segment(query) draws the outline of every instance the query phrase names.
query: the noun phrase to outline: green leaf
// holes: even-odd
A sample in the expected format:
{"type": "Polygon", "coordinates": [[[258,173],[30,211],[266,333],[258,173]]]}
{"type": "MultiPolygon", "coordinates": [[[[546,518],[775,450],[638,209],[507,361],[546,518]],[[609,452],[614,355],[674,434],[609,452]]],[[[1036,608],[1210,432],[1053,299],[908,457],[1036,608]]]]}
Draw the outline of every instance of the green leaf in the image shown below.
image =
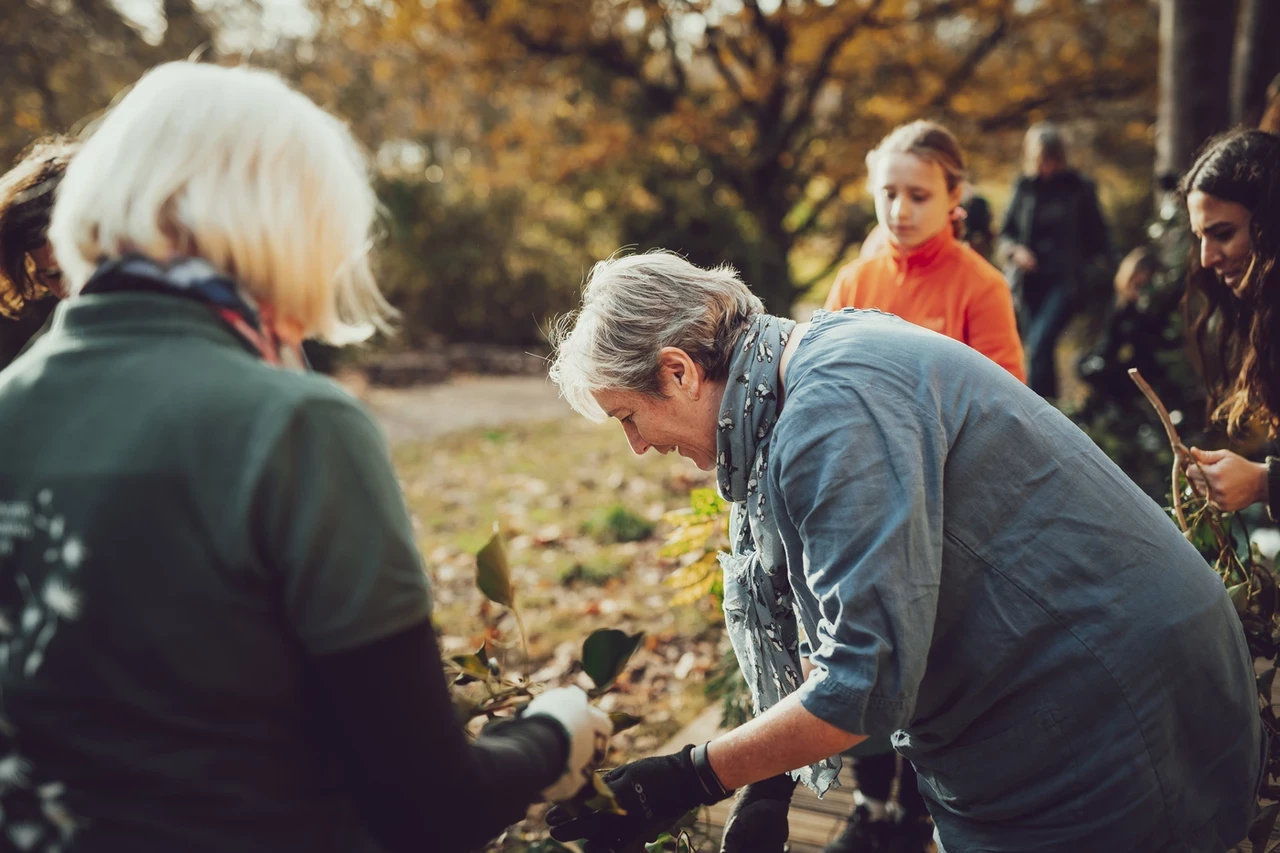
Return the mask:
{"type": "Polygon", "coordinates": [[[1271,803],[1262,809],[1256,816],[1247,836],[1254,849],[1260,851],[1266,849],[1266,845],[1270,837],[1280,811],[1280,803],[1271,803]]]}
{"type": "Polygon", "coordinates": [[[613,728],[613,734],[617,734],[638,725],[643,719],[624,712],[609,712],[609,718],[613,728]]]}
{"type": "Polygon", "coordinates": [[[1238,612],[1242,613],[1246,610],[1250,585],[1247,581],[1228,587],[1227,590],[1229,597],[1238,612]]]}
{"type": "Polygon", "coordinates": [[[490,600],[509,608],[514,608],[514,593],[510,580],[510,568],[497,524],[495,522],[493,536],[477,555],[477,584],[482,593],[490,600]]]}
{"type": "Polygon", "coordinates": [[[487,679],[491,674],[486,661],[475,654],[453,656],[450,660],[462,670],[454,681],[455,684],[466,684],[473,680],[487,679]]]}
{"type": "Polygon", "coordinates": [[[462,670],[455,680],[454,684],[464,684],[469,683],[473,680],[483,680],[488,679],[496,674],[490,662],[492,656],[487,648],[487,641],[473,654],[452,656],[450,660],[462,670]]]}
{"type": "Polygon", "coordinates": [[[653,841],[644,845],[645,853],[663,853],[666,844],[674,838],[668,833],[664,833],[653,841]]]}
{"type": "Polygon", "coordinates": [[[596,685],[597,689],[603,691],[613,684],[644,637],[643,632],[631,635],[617,629],[601,629],[594,632],[584,641],[582,659],[583,669],[596,685]]]}

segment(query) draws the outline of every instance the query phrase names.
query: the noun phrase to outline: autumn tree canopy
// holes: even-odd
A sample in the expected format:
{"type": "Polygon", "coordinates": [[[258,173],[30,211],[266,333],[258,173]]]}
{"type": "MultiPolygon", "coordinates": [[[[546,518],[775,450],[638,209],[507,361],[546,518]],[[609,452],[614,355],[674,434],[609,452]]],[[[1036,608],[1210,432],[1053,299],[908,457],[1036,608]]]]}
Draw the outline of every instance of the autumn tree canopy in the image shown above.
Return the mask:
{"type": "MultiPolygon", "coordinates": [[[[1011,141],[1036,117],[1095,120],[1098,144],[1110,151],[1149,153],[1156,66],[1155,10],[1147,0],[867,0],[764,2],[753,0],[553,0],[532,4],[511,0],[388,0],[374,7],[340,1],[324,10],[331,61],[380,46],[370,74],[358,82],[384,131],[423,139],[439,135],[484,155],[487,183],[552,184],[584,207],[677,238],[671,222],[722,239],[721,258],[736,262],[774,310],[784,310],[813,279],[828,274],[869,226],[862,190],[866,152],[893,126],[922,116],[941,120],[955,129],[983,172],[1007,176],[1011,141]],[[413,95],[397,100],[384,93],[407,88],[413,95]]],[[[644,228],[615,236],[619,243],[650,244],[644,228]]],[[[669,245],[699,257],[709,247],[669,245]]]]}
{"type": "MultiPolygon", "coordinates": [[[[512,307],[506,320],[526,330],[499,338],[528,339],[548,312],[566,307],[591,262],[624,246],[666,246],[700,263],[732,262],[774,311],[785,312],[805,287],[829,274],[864,236],[872,218],[863,186],[866,153],[893,125],[924,116],[950,125],[969,150],[975,173],[987,185],[1002,186],[1016,169],[1020,133],[1029,122],[1046,117],[1070,121],[1090,162],[1141,184],[1149,177],[1156,98],[1157,7],[1147,0],[523,0],[313,0],[314,27],[246,57],[278,69],[348,121],[375,155],[389,214],[383,279],[397,299],[422,306],[422,321],[461,338],[486,335],[485,313],[543,288],[540,303],[512,307]]],[[[10,155],[41,130],[66,129],[105,103],[148,65],[210,45],[205,58],[238,61],[219,33],[219,21],[258,4],[245,0],[201,3],[198,15],[185,0],[163,0],[167,24],[158,40],[101,0],[0,0],[7,25],[0,65],[13,84],[0,93],[0,146],[10,155]]]]}

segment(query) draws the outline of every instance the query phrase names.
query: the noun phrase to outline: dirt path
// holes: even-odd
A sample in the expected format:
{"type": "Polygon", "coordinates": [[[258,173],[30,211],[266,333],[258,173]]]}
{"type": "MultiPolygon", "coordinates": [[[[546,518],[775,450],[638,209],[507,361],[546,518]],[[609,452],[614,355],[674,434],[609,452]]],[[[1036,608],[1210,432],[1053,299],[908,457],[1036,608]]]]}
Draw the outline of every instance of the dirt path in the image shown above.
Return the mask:
{"type": "Polygon", "coordinates": [[[558,395],[556,388],[546,378],[522,376],[489,376],[463,377],[441,384],[402,388],[366,387],[357,378],[345,376],[341,380],[366,403],[379,419],[392,442],[424,439],[458,430],[490,428],[517,421],[543,421],[572,416],[572,410],[558,395]]]}

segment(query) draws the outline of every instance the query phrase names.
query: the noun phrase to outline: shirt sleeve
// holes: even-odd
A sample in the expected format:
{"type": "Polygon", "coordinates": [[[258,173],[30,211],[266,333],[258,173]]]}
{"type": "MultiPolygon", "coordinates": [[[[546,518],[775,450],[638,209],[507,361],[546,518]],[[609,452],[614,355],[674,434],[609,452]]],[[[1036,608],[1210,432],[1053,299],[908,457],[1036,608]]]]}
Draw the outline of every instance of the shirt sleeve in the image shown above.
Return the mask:
{"type": "Polygon", "coordinates": [[[481,849],[486,841],[523,818],[529,805],[565,771],[569,748],[568,735],[557,721],[542,716],[491,723],[472,744],[467,738],[453,708],[440,663],[441,655],[430,624],[423,623],[360,647],[312,659],[322,695],[332,709],[336,736],[332,742],[348,773],[349,789],[366,826],[388,853],[456,853],[481,849]]]}
{"type": "MultiPolygon", "coordinates": [[[[966,309],[967,343],[973,348],[1004,368],[1021,382],[1026,383],[1026,373],[1024,353],[1018,330],[1016,317],[1010,289],[1001,276],[999,281],[984,279],[979,282],[966,309]]],[[[992,268],[993,276],[999,274],[992,268]]]]}
{"type": "Polygon", "coordinates": [[[848,732],[876,736],[890,733],[910,723],[932,639],[937,606],[942,549],[942,481],[946,450],[942,425],[900,391],[868,387],[837,391],[811,413],[791,413],[788,427],[775,437],[776,478],[784,511],[803,545],[802,568],[805,582],[817,602],[819,617],[812,658],[817,670],[799,689],[803,706],[821,719],[848,732]]]}
{"type": "Polygon", "coordinates": [[[359,646],[427,620],[431,612],[426,575],[412,535],[412,527],[380,429],[356,401],[333,397],[305,400],[294,407],[269,454],[257,491],[258,547],[276,574],[283,616],[309,654],[324,654],[359,646]]]}

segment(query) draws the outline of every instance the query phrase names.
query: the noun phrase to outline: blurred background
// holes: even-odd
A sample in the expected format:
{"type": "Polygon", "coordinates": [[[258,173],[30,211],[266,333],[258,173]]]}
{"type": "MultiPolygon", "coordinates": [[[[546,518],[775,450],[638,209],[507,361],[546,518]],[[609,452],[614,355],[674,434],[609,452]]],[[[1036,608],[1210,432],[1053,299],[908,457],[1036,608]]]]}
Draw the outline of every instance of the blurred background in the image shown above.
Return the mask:
{"type": "Polygon", "coordinates": [[[873,221],[863,156],[895,124],[925,116],[950,126],[971,155],[973,182],[1000,212],[1019,164],[1021,134],[1031,122],[1053,118],[1069,128],[1072,164],[1096,181],[1121,254],[1142,240],[1158,203],[1154,178],[1183,169],[1204,137],[1235,122],[1257,122],[1268,80],[1280,69],[1274,42],[1280,10],[1269,0],[467,0],[0,0],[4,25],[0,50],[0,158],[8,162],[40,134],[80,128],[146,68],[163,60],[246,61],[274,68],[350,123],[373,157],[386,214],[380,261],[383,286],[404,313],[402,333],[389,345],[408,349],[448,341],[537,346],[546,317],[570,307],[589,264],[624,245],[678,249],[698,263],[733,262],[776,314],[822,297],[836,267],[851,257],[873,221]]]}

